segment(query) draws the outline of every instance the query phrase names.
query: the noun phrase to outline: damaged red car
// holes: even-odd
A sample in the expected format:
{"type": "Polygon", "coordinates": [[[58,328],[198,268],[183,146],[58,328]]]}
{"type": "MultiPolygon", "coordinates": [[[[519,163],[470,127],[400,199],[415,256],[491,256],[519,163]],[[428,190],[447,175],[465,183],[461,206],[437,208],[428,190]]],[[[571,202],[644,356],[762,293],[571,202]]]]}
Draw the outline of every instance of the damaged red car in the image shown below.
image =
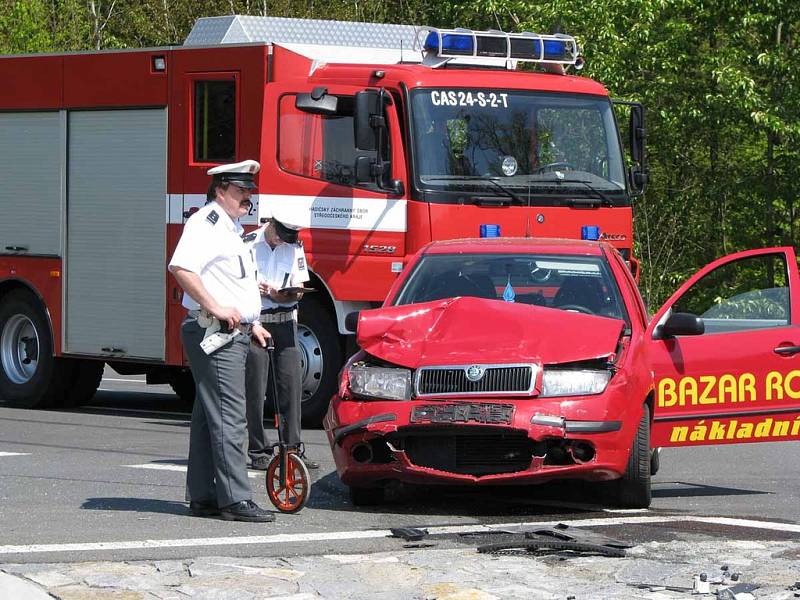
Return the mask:
{"type": "Polygon", "coordinates": [[[340,479],[349,487],[354,504],[379,503],[387,483],[503,485],[542,483],[558,479],[579,479],[603,485],[603,498],[625,507],[648,507],[651,500],[652,447],[800,439],[800,342],[797,262],[792,248],[775,248],[737,253],[708,265],[679,289],[651,321],[625,260],[606,242],[495,238],[431,243],[415,255],[391,289],[382,308],[354,313],[348,320],[355,328],[359,350],[342,369],[339,387],[324,421],[340,479]]]}

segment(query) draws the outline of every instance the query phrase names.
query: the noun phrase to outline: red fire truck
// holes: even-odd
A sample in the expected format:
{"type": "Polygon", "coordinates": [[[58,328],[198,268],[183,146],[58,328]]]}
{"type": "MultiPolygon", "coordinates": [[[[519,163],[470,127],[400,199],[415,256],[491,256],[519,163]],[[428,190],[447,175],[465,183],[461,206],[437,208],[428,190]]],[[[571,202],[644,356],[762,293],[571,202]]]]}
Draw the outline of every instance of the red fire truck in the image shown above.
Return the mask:
{"type": "Polygon", "coordinates": [[[146,374],[149,383],[170,383],[182,397],[193,397],[193,385],[180,342],[179,327],[184,315],[179,288],[165,267],[188,216],[204,203],[211,165],[253,158],[260,161],[259,191],[245,225],[258,226],[273,203],[286,203],[308,227],[301,233],[317,293],[305,296],[299,309],[304,357],[304,415],[310,422],[323,416],[347,348],[343,318],[351,311],[377,306],[411,254],[431,240],[486,236],[543,236],[609,240],[632,264],[632,198],[645,187],[643,112],[639,105],[630,106],[630,161],[624,159],[613,106],[604,87],[588,78],[566,75],[564,69],[582,66],[577,43],[567,35],[510,34],[393,25],[230,16],[199,19],[183,46],[154,49],[0,57],[0,206],[0,400],[27,407],[75,405],[92,398],[106,363],[122,374],[146,374]]]}

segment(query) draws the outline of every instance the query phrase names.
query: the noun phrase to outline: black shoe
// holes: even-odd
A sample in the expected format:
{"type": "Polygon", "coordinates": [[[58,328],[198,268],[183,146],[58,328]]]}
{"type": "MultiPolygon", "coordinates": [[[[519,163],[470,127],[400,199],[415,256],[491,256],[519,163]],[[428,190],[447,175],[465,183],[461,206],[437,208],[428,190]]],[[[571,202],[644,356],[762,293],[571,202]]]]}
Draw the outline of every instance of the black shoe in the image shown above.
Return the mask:
{"type": "Polygon", "coordinates": [[[220,509],[212,502],[191,501],[189,504],[189,509],[192,515],[198,517],[208,517],[220,515],[220,509]]]}
{"type": "Polygon", "coordinates": [[[319,469],[321,465],[317,462],[311,460],[306,457],[305,448],[304,444],[301,442],[297,448],[291,448],[290,451],[298,452],[297,453],[300,459],[301,458],[305,465],[309,469],[319,469]]]}
{"type": "Polygon", "coordinates": [[[259,522],[271,522],[275,520],[275,515],[261,508],[251,500],[244,500],[224,507],[220,509],[221,516],[223,520],[234,521],[259,522]]]}
{"type": "Polygon", "coordinates": [[[269,455],[263,455],[252,459],[250,467],[251,469],[258,470],[266,471],[273,457],[269,455]]]}

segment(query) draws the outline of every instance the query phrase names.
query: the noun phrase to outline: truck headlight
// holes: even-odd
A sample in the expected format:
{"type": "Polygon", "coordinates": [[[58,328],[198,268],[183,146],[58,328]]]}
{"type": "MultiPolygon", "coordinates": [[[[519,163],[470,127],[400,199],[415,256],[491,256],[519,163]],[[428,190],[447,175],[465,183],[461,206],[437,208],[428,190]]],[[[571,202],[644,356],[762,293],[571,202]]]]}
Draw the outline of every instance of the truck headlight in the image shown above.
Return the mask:
{"type": "Polygon", "coordinates": [[[353,394],[358,396],[394,400],[409,400],[411,397],[412,379],[410,370],[403,368],[384,367],[370,366],[362,363],[354,365],[349,369],[349,376],[350,388],[353,394]]]}
{"type": "Polygon", "coordinates": [[[599,394],[604,391],[612,374],[610,370],[568,369],[545,369],[543,371],[541,397],[573,396],[599,394]]]}

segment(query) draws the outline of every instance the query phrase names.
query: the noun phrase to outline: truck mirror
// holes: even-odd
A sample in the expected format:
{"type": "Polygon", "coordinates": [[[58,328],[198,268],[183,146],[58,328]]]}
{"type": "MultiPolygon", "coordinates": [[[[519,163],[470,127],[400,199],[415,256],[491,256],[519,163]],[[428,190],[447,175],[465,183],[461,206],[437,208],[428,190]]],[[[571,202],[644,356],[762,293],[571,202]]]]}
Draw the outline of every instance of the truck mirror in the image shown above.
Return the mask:
{"type": "Polygon", "coordinates": [[[345,317],[344,325],[346,330],[352,332],[357,332],[357,325],[359,317],[359,311],[354,312],[348,313],[345,317]]]}
{"type": "Polygon", "coordinates": [[[631,170],[630,182],[633,188],[639,192],[643,192],[648,182],[648,170],[646,165],[645,146],[646,132],[644,107],[638,103],[631,103],[630,105],[629,140],[631,156],[634,163],[635,163],[631,170]]]}
{"type": "Polygon", "coordinates": [[[656,327],[653,338],[658,339],[668,339],[680,335],[702,335],[705,331],[703,319],[692,313],[687,313],[675,312],[670,315],[664,323],[656,327]]]}
{"type": "Polygon", "coordinates": [[[327,115],[335,115],[338,111],[338,96],[327,94],[327,88],[317,87],[310,93],[298,94],[295,103],[295,107],[300,111],[312,114],[327,115]]]}
{"type": "Polygon", "coordinates": [[[360,184],[368,184],[375,180],[372,167],[376,160],[367,156],[361,155],[356,158],[355,169],[354,167],[356,182],[360,184]]]}
{"type": "Polygon", "coordinates": [[[354,129],[355,145],[358,150],[365,151],[373,151],[377,149],[377,135],[375,119],[382,118],[382,108],[380,105],[381,93],[376,90],[365,90],[355,94],[354,121],[354,129]]]}

